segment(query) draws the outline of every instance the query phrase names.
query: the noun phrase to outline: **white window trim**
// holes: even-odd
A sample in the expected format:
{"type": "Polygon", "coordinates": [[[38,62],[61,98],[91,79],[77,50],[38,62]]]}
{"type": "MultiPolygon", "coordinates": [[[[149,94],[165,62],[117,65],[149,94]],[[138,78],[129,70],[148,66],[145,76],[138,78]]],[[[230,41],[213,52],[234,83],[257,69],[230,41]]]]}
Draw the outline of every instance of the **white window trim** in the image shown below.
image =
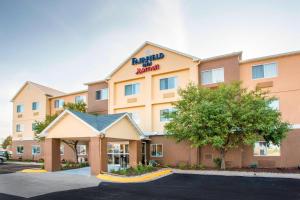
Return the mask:
{"type": "Polygon", "coordinates": [[[98,93],[96,92],[101,91],[107,89],[107,98],[105,99],[97,99],[97,95],[95,96],[95,100],[98,101],[104,101],[109,99],[109,88],[101,88],[103,89],[96,90],[95,93],[98,93]]]}
{"type": "Polygon", "coordinates": [[[140,94],[140,90],[142,88],[140,88],[141,86],[140,82],[138,82],[134,83],[126,84],[124,87],[124,96],[126,97],[129,96],[127,97],[131,96],[129,97],[135,96],[140,94]],[[130,86],[129,85],[133,86],[134,85],[139,85],[139,91],[138,92],[134,94],[126,95],[126,86],[130,86]]]}
{"type": "Polygon", "coordinates": [[[25,125],[23,124],[16,124],[16,131],[17,133],[21,133],[25,131],[25,125]],[[20,126],[20,130],[18,132],[18,127],[17,129],[18,125],[20,126]]]}
{"type": "MultiPolygon", "coordinates": [[[[254,155],[254,150],[255,146],[253,149],[253,157],[280,157],[282,153],[281,150],[281,145],[279,145],[280,154],[278,155],[254,155]]],[[[258,141],[254,143],[264,142],[266,141],[258,141]]]]}
{"type": "Polygon", "coordinates": [[[166,123],[171,121],[171,119],[166,119],[165,121],[161,121],[161,111],[164,110],[169,110],[169,114],[171,112],[177,111],[176,110],[173,106],[172,108],[168,108],[160,109],[159,112],[159,116],[160,114],[159,118],[161,123],[166,123]]]}
{"type": "Polygon", "coordinates": [[[278,63],[276,62],[272,62],[268,63],[265,63],[253,65],[251,67],[251,76],[252,80],[256,80],[269,79],[275,78],[279,76],[278,63]],[[252,71],[253,67],[262,65],[265,66],[263,65],[267,65],[270,64],[276,64],[276,76],[270,77],[257,78],[253,78],[253,76],[252,71]]]}
{"type": "Polygon", "coordinates": [[[36,155],[40,155],[41,153],[41,146],[39,145],[32,145],[31,151],[32,153],[32,155],[36,155]],[[40,153],[36,153],[34,154],[33,151],[34,146],[35,147],[39,147],[40,149],[40,153]]]}
{"type": "Polygon", "coordinates": [[[20,155],[24,153],[25,150],[23,145],[17,145],[16,148],[16,154],[20,155]],[[23,152],[22,153],[18,152],[18,147],[23,147],[23,152]]]}
{"type": "Polygon", "coordinates": [[[36,103],[37,105],[37,109],[35,110],[33,110],[33,106],[31,106],[32,111],[39,111],[40,109],[40,103],[37,101],[33,101],[31,105],[33,105],[33,103],[36,103]]]}
{"type": "Polygon", "coordinates": [[[164,152],[163,154],[163,148],[164,150],[163,144],[150,144],[150,156],[154,158],[164,157],[163,156],[164,152]],[[161,155],[157,155],[153,156],[151,151],[152,147],[152,146],[156,146],[156,153],[157,151],[157,145],[161,145],[162,147],[162,154],[161,155]]]}
{"type": "MultiPolygon", "coordinates": [[[[225,72],[224,67],[216,67],[218,68],[214,68],[201,71],[201,83],[203,85],[209,85],[213,84],[224,83],[225,79],[225,72]],[[210,72],[214,73],[212,72],[220,69],[223,69],[223,80],[221,82],[217,82],[205,83],[202,82],[203,78],[202,79],[203,75],[202,75],[204,72],[208,72],[212,71],[210,72]]],[[[212,75],[213,77],[213,74],[212,75]]]]}
{"type": "Polygon", "coordinates": [[[178,80],[179,80],[178,76],[170,76],[168,77],[160,78],[159,81],[159,89],[160,91],[164,91],[177,90],[178,88],[178,80]],[[174,88],[162,89],[160,87],[160,81],[163,79],[170,79],[171,78],[175,78],[175,87],[174,88]]]}

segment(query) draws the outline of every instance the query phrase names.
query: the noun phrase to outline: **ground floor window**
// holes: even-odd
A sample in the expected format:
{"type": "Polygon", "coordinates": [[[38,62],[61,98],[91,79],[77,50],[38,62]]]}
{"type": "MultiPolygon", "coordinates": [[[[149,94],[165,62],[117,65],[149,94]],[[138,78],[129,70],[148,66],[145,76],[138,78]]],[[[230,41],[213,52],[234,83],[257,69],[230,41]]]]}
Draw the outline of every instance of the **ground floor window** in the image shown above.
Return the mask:
{"type": "Polygon", "coordinates": [[[161,144],[151,144],[150,149],[151,147],[151,156],[154,157],[163,157],[163,145],[161,144]]]}
{"type": "Polygon", "coordinates": [[[87,155],[86,145],[77,145],[77,154],[81,156],[87,155]]]}
{"type": "Polygon", "coordinates": [[[16,148],[17,152],[16,150],[17,154],[23,154],[24,152],[24,146],[21,145],[17,146],[17,150],[16,148]]]}
{"type": "Polygon", "coordinates": [[[272,144],[271,143],[268,147],[267,144],[267,143],[263,141],[258,141],[260,142],[256,142],[254,146],[254,156],[280,156],[280,146],[272,144]]]}
{"type": "Polygon", "coordinates": [[[60,155],[64,155],[64,145],[60,145],[60,155]]]}
{"type": "Polygon", "coordinates": [[[108,156],[107,154],[108,160],[108,171],[115,170],[123,169],[128,167],[129,163],[129,144],[122,144],[112,143],[108,143],[107,148],[108,156]]]}
{"type": "Polygon", "coordinates": [[[35,155],[40,154],[41,150],[40,146],[38,145],[33,145],[32,148],[32,155],[35,155]]]}

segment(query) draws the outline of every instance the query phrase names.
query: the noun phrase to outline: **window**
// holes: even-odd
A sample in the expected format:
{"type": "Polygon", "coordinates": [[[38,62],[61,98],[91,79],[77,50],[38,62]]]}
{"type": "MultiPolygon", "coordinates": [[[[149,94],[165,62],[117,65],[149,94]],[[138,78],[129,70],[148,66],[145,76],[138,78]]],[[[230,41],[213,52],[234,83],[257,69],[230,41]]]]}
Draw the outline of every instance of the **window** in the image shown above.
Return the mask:
{"type": "Polygon", "coordinates": [[[64,145],[60,145],[60,155],[64,155],[64,145]]]}
{"type": "Polygon", "coordinates": [[[131,113],[131,116],[133,120],[134,120],[136,124],[140,124],[141,121],[138,113],[131,113]]]}
{"type": "Polygon", "coordinates": [[[76,96],[75,99],[75,103],[82,103],[86,102],[86,97],[84,96],[76,96]]]}
{"type": "Polygon", "coordinates": [[[39,103],[37,102],[33,102],[32,105],[32,110],[34,111],[39,110],[39,103]]]}
{"type": "Polygon", "coordinates": [[[172,89],[177,87],[177,77],[168,77],[170,78],[166,78],[160,79],[160,90],[165,90],[172,89]]]}
{"type": "Polygon", "coordinates": [[[125,85],[125,96],[134,95],[140,93],[140,83],[137,83],[133,84],[125,85]]]}
{"type": "Polygon", "coordinates": [[[16,132],[23,132],[24,130],[24,125],[22,124],[16,124],[16,132]]]}
{"type": "Polygon", "coordinates": [[[274,100],[270,102],[269,107],[273,109],[274,110],[279,110],[279,100],[274,100]]]}
{"type": "Polygon", "coordinates": [[[18,145],[16,150],[18,151],[16,151],[18,155],[19,154],[23,154],[24,152],[24,146],[20,145],[19,147],[18,145]]]}
{"type": "Polygon", "coordinates": [[[108,88],[104,88],[106,89],[103,89],[96,91],[96,100],[104,100],[108,99],[108,88]]]}
{"type": "Polygon", "coordinates": [[[32,124],[32,131],[36,130],[35,129],[35,125],[37,124],[33,123],[32,124]]]}
{"type": "Polygon", "coordinates": [[[23,113],[24,111],[24,105],[17,105],[17,113],[23,113]]]}
{"type": "Polygon", "coordinates": [[[86,149],[86,145],[77,145],[77,151],[78,155],[81,155],[82,156],[87,154],[86,149]]]}
{"type": "Polygon", "coordinates": [[[33,145],[32,148],[32,155],[36,155],[40,154],[41,150],[39,145],[33,145]]]}
{"type": "Polygon", "coordinates": [[[55,108],[63,108],[64,104],[64,100],[58,99],[60,100],[55,100],[54,105],[55,108]]]}
{"type": "Polygon", "coordinates": [[[203,71],[202,72],[202,76],[201,74],[202,79],[202,83],[203,85],[216,83],[223,82],[224,82],[224,68],[216,68],[218,69],[214,69],[203,71]]]}
{"type": "Polygon", "coordinates": [[[280,146],[275,145],[273,144],[269,144],[271,145],[267,146],[267,143],[263,141],[258,141],[260,142],[256,142],[254,148],[254,156],[280,156],[280,146]]]}
{"type": "Polygon", "coordinates": [[[151,156],[154,157],[163,157],[163,145],[161,144],[151,144],[151,156]]]}
{"type": "Polygon", "coordinates": [[[160,110],[160,121],[162,122],[166,122],[171,120],[171,117],[169,116],[171,113],[176,111],[177,110],[173,108],[170,108],[166,109],[160,110]]]}
{"type": "Polygon", "coordinates": [[[269,78],[276,77],[278,73],[277,70],[277,64],[275,63],[271,63],[267,64],[264,64],[260,65],[252,66],[252,79],[267,78],[269,78]]]}

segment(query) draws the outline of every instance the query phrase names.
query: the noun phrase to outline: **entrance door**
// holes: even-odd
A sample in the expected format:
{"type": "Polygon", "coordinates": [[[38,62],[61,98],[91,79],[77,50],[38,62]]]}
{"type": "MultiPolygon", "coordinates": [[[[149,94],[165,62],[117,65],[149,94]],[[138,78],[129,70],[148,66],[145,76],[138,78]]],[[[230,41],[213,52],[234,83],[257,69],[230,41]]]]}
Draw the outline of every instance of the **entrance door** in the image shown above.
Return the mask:
{"type": "Polygon", "coordinates": [[[108,172],[112,171],[113,170],[118,170],[128,168],[129,164],[129,144],[128,144],[109,143],[108,144],[108,172]]]}

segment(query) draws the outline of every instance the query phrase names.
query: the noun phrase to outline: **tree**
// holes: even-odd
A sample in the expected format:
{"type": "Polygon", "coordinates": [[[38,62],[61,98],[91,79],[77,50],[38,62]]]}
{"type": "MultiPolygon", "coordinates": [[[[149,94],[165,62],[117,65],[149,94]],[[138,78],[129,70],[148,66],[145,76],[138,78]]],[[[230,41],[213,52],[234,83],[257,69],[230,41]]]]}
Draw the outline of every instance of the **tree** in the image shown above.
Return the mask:
{"type": "MultiPolygon", "coordinates": [[[[48,115],[44,121],[35,121],[34,125],[33,126],[34,131],[36,140],[40,141],[44,140],[44,137],[41,137],[40,134],[50,123],[56,119],[61,112],[60,112],[53,115],[48,115]]],[[[67,109],[85,113],[87,109],[87,107],[86,103],[82,102],[77,102],[79,103],[67,103],[63,105],[64,110],[67,109]]],[[[79,141],[77,140],[62,140],[62,142],[69,146],[73,151],[75,156],[75,161],[77,164],[78,160],[78,156],[77,147],[79,141]]]]}
{"type": "Polygon", "coordinates": [[[266,141],[267,145],[274,144],[278,146],[289,130],[290,124],[281,120],[281,113],[277,110],[271,108],[270,104],[275,98],[269,96],[268,92],[257,89],[250,91],[241,87],[241,82],[224,85],[226,84],[222,84],[216,89],[210,89],[189,84],[187,88],[179,90],[181,99],[174,104],[176,112],[169,114],[172,120],[165,125],[167,135],[174,138],[179,142],[185,140],[189,141],[193,146],[198,147],[209,145],[219,150],[221,159],[221,169],[225,169],[225,155],[231,149],[246,145],[254,145],[255,142],[262,139],[266,141]]]}
{"type": "Polygon", "coordinates": [[[7,136],[3,142],[2,144],[2,148],[5,149],[9,146],[13,145],[12,144],[12,137],[11,136],[7,136]]]}

